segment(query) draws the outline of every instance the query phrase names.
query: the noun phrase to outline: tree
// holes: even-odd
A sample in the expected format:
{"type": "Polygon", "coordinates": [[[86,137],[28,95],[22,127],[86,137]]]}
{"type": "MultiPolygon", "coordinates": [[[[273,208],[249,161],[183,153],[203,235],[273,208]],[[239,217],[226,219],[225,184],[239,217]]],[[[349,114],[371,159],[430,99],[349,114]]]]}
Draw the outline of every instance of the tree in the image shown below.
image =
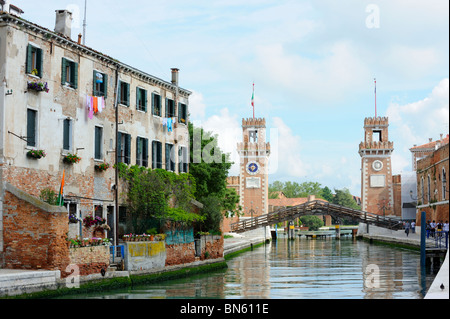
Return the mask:
{"type": "Polygon", "coordinates": [[[277,198],[278,192],[282,191],[287,198],[295,198],[306,197],[309,195],[315,195],[318,197],[322,197],[322,191],[321,184],[317,182],[304,182],[300,184],[296,182],[289,181],[285,182],[275,181],[269,185],[269,198],[277,198]]]}
{"type": "Polygon", "coordinates": [[[317,216],[311,215],[308,215],[300,217],[300,220],[303,226],[305,226],[309,228],[309,230],[317,230],[324,225],[324,223],[322,219],[317,216]]]}
{"type": "Polygon", "coordinates": [[[225,154],[217,145],[218,137],[210,132],[206,132],[201,128],[194,127],[192,123],[189,123],[190,145],[190,166],[189,171],[195,180],[196,184],[196,188],[194,194],[195,199],[204,204],[203,213],[205,220],[203,225],[207,230],[218,231],[223,217],[222,212],[228,217],[230,217],[240,213],[241,207],[237,205],[239,202],[239,197],[234,189],[228,189],[226,181],[229,170],[232,164],[229,160],[229,154],[225,154]]]}
{"type": "Polygon", "coordinates": [[[347,188],[345,188],[341,190],[335,189],[335,195],[331,201],[334,205],[335,204],[350,208],[357,209],[359,210],[360,208],[355,201],[347,188]]]}
{"type": "Polygon", "coordinates": [[[326,186],[323,188],[322,189],[321,194],[322,198],[328,201],[328,202],[332,202],[334,197],[332,191],[326,186]]]}

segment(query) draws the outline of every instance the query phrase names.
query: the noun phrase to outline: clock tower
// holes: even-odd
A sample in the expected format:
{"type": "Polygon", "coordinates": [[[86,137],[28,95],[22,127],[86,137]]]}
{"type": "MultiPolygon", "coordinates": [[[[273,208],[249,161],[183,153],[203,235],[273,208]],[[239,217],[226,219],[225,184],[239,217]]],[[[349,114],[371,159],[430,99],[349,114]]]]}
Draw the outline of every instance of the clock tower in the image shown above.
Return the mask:
{"type": "Polygon", "coordinates": [[[242,119],[243,141],[238,143],[237,149],[240,159],[239,186],[240,204],[244,213],[243,217],[254,217],[268,213],[268,160],[270,153],[270,144],[266,142],[266,123],[264,118],[250,118],[246,119],[242,119]]]}
{"type": "Polygon", "coordinates": [[[393,214],[394,204],[391,155],[394,149],[393,144],[388,138],[388,117],[370,117],[364,119],[364,141],[359,144],[359,153],[361,157],[361,210],[386,216],[393,214]]]}

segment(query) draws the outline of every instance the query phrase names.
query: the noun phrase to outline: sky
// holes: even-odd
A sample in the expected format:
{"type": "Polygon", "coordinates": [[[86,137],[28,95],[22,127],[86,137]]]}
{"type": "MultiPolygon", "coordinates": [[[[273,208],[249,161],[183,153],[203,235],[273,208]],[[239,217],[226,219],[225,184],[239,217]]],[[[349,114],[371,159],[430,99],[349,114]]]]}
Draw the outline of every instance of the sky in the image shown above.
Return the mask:
{"type": "MultiPolygon", "coordinates": [[[[189,101],[190,120],[217,135],[219,145],[237,163],[236,143],[242,140],[242,119],[254,116],[251,101],[254,83],[255,117],[266,119],[267,137],[271,145],[269,181],[317,182],[332,189],[348,188],[353,195],[360,196],[361,174],[361,159],[358,153],[359,143],[364,140],[363,118],[375,116],[375,96],[374,81],[376,77],[376,114],[389,117],[389,140],[395,142],[392,158],[393,175],[411,171],[411,147],[427,143],[429,138],[438,139],[449,132],[449,0],[345,0],[341,1],[325,0],[297,1],[279,0],[215,0],[101,1],[87,0],[85,45],[166,81],[171,81],[170,68],[180,68],[179,85],[192,92],[189,101]]],[[[73,12],[72,40],[82,31],[85,0],[47,1],[9,1],[24,10],[23,18],[53,30],[55,21],[55,10],[68,9],[73,12]]],[[[238,164],[233,164],[229,175],[238,175],[238,164]]]]}

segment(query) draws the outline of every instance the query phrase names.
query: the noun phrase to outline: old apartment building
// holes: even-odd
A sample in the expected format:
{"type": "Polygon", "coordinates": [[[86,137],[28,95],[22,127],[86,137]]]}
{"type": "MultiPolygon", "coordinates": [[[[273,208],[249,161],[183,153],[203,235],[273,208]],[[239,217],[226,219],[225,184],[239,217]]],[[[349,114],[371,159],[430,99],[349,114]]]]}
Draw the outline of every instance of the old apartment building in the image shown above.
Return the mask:
{"type": "MultiPolygon", "coordinates": [[[[4,208],[9,206],[4,202],[5,184],[11,185],[38,198],[43,188],[51,188],[58,192],[64,175],[64,188],[65,202],[70,213],[80,219],[89,214],[106,218],[111,226],[116,215],[115,196],[116,185],[114,164],[117,160],[127,164],[164,169],[180,173],[188,171],[188,100],[191,92],[178,86],[178,69],[167,70],[170,81],[162,80],[81,44],[80,37],[75,41],[71,39],[71,13],[65,10],[56,10],[55,31],[49,30],[5,11],[0,14],[0,221],[0,253],[3,249],[5,224],[8,217],[4,208]],[[74,155],[79,158],[71,161],[74,155]]],[[[70,228],[71,236],[84,235],[80,226],[70,228]]]]}

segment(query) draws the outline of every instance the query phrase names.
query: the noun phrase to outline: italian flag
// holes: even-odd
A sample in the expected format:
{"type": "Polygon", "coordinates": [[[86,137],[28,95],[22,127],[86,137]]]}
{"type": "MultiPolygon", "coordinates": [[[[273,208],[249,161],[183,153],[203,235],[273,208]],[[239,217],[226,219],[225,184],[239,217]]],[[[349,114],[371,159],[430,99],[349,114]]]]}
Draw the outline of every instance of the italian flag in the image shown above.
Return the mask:
{"type": "Polygon", "coordinates": [[[252,95],[251,104],[254,108],[254,82],[253,84],[253,90],[252,95]]]}
{"type": "Polygon", "coordinates": [[[59,193],[58,198],[57,205],[59,206],[63,206],[64,203],[63,196],[64,181],[65,177],[65,170],[63,170],[63,172],[61,184],[59,193]]]}

